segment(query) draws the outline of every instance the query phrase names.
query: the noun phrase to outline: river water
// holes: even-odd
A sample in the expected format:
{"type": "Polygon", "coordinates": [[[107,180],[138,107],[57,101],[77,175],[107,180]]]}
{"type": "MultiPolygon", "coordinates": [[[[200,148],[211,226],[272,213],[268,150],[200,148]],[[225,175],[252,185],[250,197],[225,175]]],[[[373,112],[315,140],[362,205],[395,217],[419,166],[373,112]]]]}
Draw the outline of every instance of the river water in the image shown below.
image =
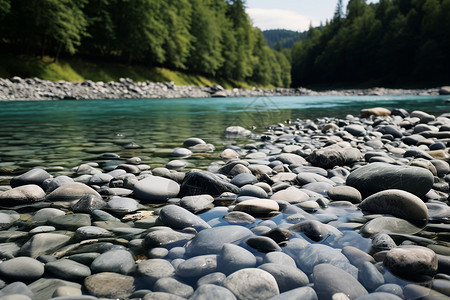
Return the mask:
{"type": "Polygon", "coordinates": [[[437,115],[450,111],[450,104],[445,102],[446,96],[307,96],[300,97],[164,99],[98,100],[74,101],[22,101],[0,102],[0,175],[14,175],[35,167],[51,168],[59,172],[66,172],[71,168],[83,162],[96,161],[102,153],[111,152],[118,153],[124,158],[138,156],[153,167],[163,165],[170,160],[170,152],[177,147],[182,147],[182,142],[189,137],[199,137],[216,146],[217,152],[212,154],[194,155],[189,160],[194,166],[206,167],[229,142],[223,139],[222,133],[227,126],[236,125],[248,128],[253,127],[256,132],[263,132],[265,126],[282,122],[291,119],[311,119],[328,116],[337,117],[345,117],[348,113],[357,116],[361,109],[378,106],[393,108],[403,108],[409,111],[420,110],[437,115]]]}

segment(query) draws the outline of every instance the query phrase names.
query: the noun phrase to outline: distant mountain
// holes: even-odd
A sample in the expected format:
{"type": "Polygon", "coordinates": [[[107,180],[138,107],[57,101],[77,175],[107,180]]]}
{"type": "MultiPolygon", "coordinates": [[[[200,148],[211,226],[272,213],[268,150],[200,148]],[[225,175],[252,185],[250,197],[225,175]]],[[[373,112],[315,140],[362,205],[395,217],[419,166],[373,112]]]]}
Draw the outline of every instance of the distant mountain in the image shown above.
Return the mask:
{"type": "Polygon", "coordinates": [[[266,30],[262,32],[267,43],[270,48],[275,49],[278,42],[282,48],[292,48],[295,42],[306,39],[307,35],[307,31],[301,32],[294,31],[282,29],[277,29],[273,30],[266,30]]]}

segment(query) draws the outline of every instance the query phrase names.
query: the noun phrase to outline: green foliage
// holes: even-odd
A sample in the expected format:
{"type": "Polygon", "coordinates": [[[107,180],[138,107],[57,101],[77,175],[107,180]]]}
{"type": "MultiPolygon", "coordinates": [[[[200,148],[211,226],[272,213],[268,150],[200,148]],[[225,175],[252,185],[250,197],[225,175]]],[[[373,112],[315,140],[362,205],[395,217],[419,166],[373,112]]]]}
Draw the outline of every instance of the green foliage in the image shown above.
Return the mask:
{"type": "Polygon", "coordinates": [[[267,30],[263,31],[264,38],[265,38],[269,47],[273,49],[278,50],[277,45],[283,49],[289,48],[288,49],[292,48],[295,42],[306,39],[307,35],[307,31],[303,32],[298,32],[289,30],[281,29],[274,30],[267,30]]]}
{"type": "MultiPolygon", "coordinates": [[[[413,83],[431,84],[438,83],[442,84],[450,79],[448,53],[450,53],[450,0],[418,0],[414,1],[394,0],[381,0],[375,4],[368,4],[363,0],[351,0],[347,7],[346,17],[338,18],[336,13],[332,21],[322,28],[310,28],[307,40],[296,43],[292,50],[292,73],[294,86],[317,84],[323,84],[373,82],[387,86],[395,86],[413,83]]],[[[338,1],[337,10],[338,12],[340,0],[338,1]]]]}
{"type": "Polygon", "coordinates": [[[6,51],[31,55],[52,56],[57,60],[60,54],[65,57],[75,55],[111,63],[113,62],[131,65],[139,64],[152,68],[158,67],[184,71],[238,82],[244,81],[253,82],[259,85],[286,86],[290,84],[289,75],[290,69],[284,52],[276,53],[268,48],[259,30],[252,27],[250,20],[245,11],[245,2],[241,0],[0,0],[0,44],[6,51]]]}

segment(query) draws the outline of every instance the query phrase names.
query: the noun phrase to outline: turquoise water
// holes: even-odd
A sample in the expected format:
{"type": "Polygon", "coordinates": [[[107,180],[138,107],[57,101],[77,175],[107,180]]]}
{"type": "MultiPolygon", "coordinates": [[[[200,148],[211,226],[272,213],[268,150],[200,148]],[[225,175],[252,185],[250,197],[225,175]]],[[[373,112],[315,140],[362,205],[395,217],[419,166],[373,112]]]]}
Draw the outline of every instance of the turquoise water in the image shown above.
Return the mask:
{"type": "MultiPolygon", "coordinates": [[[[378,106],[389,108],[403,108],[409,111],[421,110],[437,115],[450,111],[450,104],[445,102],[446,97],[438,96],[354,96],[350,97],[332,96],[294,97],[195,99],[158,99],[63,101],[28,101],[0,102],[0,175],[9,175],[19,173],[36,166],[51,167],[59,171],[66,171],[82,162],[97,161],[101,154],[107,152],[119,153],[123,157],[140,156],[145,162],[155,166],[164,165],[170,158],[170,152],[177,147],[182,147],[183,140],[189,137],[199,137],[216,146],[218,152],[230,141],[223,140],[222,133],[227,126],[238,125],[245,127],[256,126],[256,131],[263,132],[265,126],[296,118],[309,119],[328,116],[344,117],[348,114],[358,115],[361,109],[378,106]],[[131,142],[140,145],[137,149],[128,147],[131,142]]],[[[218,153],[204,155],[195,155],[188,160],[197,166],[206,166],[218,153]]]]}

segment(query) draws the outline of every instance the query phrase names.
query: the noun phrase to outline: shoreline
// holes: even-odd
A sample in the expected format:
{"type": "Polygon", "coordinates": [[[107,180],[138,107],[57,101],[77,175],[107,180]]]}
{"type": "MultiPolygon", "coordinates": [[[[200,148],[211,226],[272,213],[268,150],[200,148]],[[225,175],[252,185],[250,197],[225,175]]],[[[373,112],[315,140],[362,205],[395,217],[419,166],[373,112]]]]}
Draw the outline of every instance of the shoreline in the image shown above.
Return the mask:
{"type": "Polygon", "coordinates": [[[259,97],[282,96],[347,96],[380,95],[450,95],[450,87],[440,87],[424,89],[394,89],[378,87],[366,89],[351,89],[320,91],[316,91],[301,87],[297,88],[282,88],[268,89],[254,88],[250,90],[239,88],[227,90],[220,86],[178,86],[171,82],[163,83],[147,82],[136,82],[127,78],[122,78],[117,82],[100,82],[86,81],[82,82],[50,81],[33,78],[23,79],[19,77],[14,77],[10,79],[0,79],[0,101],[58,100],[121,99],[149,99],[172,98],[200,98],[223,97],[259,97]]]}

